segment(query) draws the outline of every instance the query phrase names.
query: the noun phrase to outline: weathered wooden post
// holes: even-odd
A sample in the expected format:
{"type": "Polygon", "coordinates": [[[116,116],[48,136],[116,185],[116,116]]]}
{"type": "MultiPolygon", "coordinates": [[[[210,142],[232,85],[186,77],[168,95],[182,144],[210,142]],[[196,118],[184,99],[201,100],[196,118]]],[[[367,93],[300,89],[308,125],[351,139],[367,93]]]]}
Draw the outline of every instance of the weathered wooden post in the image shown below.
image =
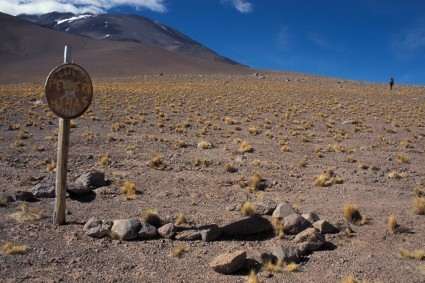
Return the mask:
{"type": "Polygon", "coordinates": [[[71,56],[71,48],[65,45],[64,56],[64,64],[57,67],[51,71],[46,81],[45,92],[47,101],[50,108],[59,118],[58,147],[57,155],[56,182],[56,195],[53,216],[53,223],[60,225],[65,224],[66,198],[67,165],[68,157],[70,122],[71,119],[81,116],[89,107],[93,96],[93,89],[91,80],[87,72],[81,67],[72,63],[71,56]]]}

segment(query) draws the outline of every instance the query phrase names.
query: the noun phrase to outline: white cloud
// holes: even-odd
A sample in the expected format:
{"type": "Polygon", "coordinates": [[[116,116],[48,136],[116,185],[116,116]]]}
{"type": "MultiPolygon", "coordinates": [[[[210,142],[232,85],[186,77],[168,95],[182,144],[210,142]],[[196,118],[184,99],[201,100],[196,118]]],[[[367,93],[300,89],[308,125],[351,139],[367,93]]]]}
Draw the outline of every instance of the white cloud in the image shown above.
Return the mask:
{"type": "Polygon", "coordinates": [[[425,56],[425,27],[421,26],[422,27],[415,28],[410,30],[398,37],[398,39],[394,40],[391,46],[396,55],[400,58],[405,59],[409,59],[413,58],[417,56],[425,56]]]}
{"type": "Polygon", "coordinates": [[[148,9],[157,12],[166,12],[167,10],[165,3],[165,0],[0,0],[0,11],[11,15],[26,14],[42,14],[55,11],[62,12],[69,12],[77,14],[86,13],[88,12],[97,14],[98,13],[103,13],[114,7],[126,5],[134,7],[138,9],[148,9]]]}
{"type": "Polygon", "coordinates": [[[245,0],[222,0],[221,2],[225,4],[229,4],[231,5],[240,12],[243,13],[249,13],[253,11],[253,5],[249,2],[245,0]]]}

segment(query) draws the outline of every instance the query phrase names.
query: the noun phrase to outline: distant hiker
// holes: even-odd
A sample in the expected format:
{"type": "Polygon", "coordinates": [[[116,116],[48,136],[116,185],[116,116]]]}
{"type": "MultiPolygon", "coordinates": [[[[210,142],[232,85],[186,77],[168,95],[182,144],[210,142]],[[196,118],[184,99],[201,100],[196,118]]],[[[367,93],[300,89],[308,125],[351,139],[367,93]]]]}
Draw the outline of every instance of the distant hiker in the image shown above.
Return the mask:
{"type": "Polygon", "coordinates": [[[391,90],[392,90],[394,83],[394,79],[392,76],[389,80],[390,91],[391,90]]]}

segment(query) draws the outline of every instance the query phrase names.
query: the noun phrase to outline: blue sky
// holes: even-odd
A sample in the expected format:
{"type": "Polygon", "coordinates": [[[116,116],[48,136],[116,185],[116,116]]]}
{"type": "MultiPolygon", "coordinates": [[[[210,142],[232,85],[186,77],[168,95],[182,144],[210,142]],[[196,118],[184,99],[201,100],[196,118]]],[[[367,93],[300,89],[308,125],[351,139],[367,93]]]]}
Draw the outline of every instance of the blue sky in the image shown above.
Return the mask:
{"type": "MultiPolygon", "coordinates": [[[[77,0],[66,2],[78,9],[97,9],[101,12],[118,13],[133,13],[149,17],[177,29],[220,54],[254,68],[260,68],[291,71],[349,79],[377,82],[387,82],[392,75],[397,83],[416,84],[425,85],[425,0],[419,0],[270,0],[77,0]],[[96,1],[98,6],[92,6],[96,1]]],[[[63,5],[60,0],[44,0],[44,2],[54,2],[58,5],[63,5]]],[[[0,0],[0,12],[4,3],[11,0],[0,0]]],[[[72,7],[67,7],[67,11],[72,11],[72,7]]],[[[18,10],[25,8],[19,5],[18,10]]]]}

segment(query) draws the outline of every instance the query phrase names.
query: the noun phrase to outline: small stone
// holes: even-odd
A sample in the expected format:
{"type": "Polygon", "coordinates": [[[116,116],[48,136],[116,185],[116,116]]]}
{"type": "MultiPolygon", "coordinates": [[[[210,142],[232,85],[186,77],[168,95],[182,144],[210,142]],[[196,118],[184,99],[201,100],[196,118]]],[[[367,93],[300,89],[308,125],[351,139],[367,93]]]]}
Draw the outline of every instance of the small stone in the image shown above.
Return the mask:
{"type": "Polygon", "coordinates": [[[266,219],[259,216],[254,216],[237,221],[229,224],[224,227],[223,228],[224,233],[231,236],[246,236],[266,232],[272,229],[271,223],[266,219]]]}
{"type": "Polygon", "coordinates": [[[140,229],[138,233],[138,238],[143,239],[150,239],[156,237],[158,234],[156,227],[148,223],[142,223],[142,227],[140,229]]]}
{"type": "Polygon", "coordinates": [[[299,245],[297,245],[302,254],[303,253],[310,252],[318,249],[324,245],[325,243],[325,239],[324,237],[317,229],[313,228],[309,228],[300,233],[295,237],[295,242],[299,245]]]}
{"type": "Polygon", "coordinates": [[[298,214],[293,214],[283,218],[283,223],[284,231],[286,234],[295,235],[299,233],[307,228],[311,226],[311,223],[309,222],[300,215],[298,214]]]}
{"type": "Polygon", "coordinates": [[[210,263],[210,267],[212,267],[214,271],[224,274],[230,274],[235,272],[244,266],[246,259],[247,255],[245,251],[236,251],[238,252],[222,254],[217,257],[210,263]]]}
{"type": "Polygon", "coordinates": [[[333,233],[337,232],[337,230],[334,225],[325,220],[320,220],[313,223],[313,227],[319,230],[322,234],[326,234],[333,233]]]}
{"type": "Polygon", "coordinates": [[[221,237],[222,233],[223,233],[222,229],[215,224],[210,225],[199,227],[202,240],[202,241],[207,242],[214,241],[221,237]]]}
{"type": "Polygon", "coordinates": [[[273,218],[283,218],[292,214],[296,214],[296,212],[292,206],[292,205],[286,202],[284,203],[282,203],[278,204],[272,215],[273,218]]]}
{"type": "Polygon", "coordinates": [[[112,232],[117,235],[120,239],[125,240],[129,240],[136,239],[138,236],[138,232],[142,226],[139,220],[137,219],[123,219],[119,220],[115,220],[113,221],[113,225],[111,229],[112,232]]]}
{"type": "Polygon", "coordinates": [[[311,223],[313,223],[321,219],[313,212],[308,212],[310,213],[303,213],[301,216],[305,219],[311,223]]]}
{"type": "Polygon", "coordinates": [[[270,200],[264,200],[262,201],[255,201],[251,204],[253,205],[255,209],[257,214],[264,215],[271,215],[275,209],[276,209],[277,205],[274,201],[270,200]]]}
{"type": "Polygon", "coordinates": [[[164,225],[159,228],[158,227],[158,232],[161,236],[165,238],[172,239],[176,234],[176,228],[173,223],[169,223],[164,225]]]}
{"type": "Polygon", "coordinates": [[[273,254],[278,260],[283,261],[288,263],[292,262],[299,263],[301,260],[301,256],[300,252],[298,248],[293,246],[278,246],[273,250],[273,254]]]}
{"type": "Polygon", "coordinates": [[[356,124],[360,123],[356,120],[344,120],[346,121],[341,122],[342,125],[351,124],[356,124]]]}
{"type": "Polygon", "coordinates": [[[193,230],[187,230],[176,234],[175,238],[176,240],[185,241],[190,241],[201,240],[201,234],[199,231],[193,230]]]}
{"type": "Polygon", "coordinates": [[[32,192],[24,191],[17,191],[15,194],[15,196],[16,200],[23,201],[34,201],[35,199],[35,198],[32,192]]]}
{"type": "Polygon", "coordinates": [[[113,224],[111,221],[106,221],[100,220],[94,217],[91,217],[86,223],[83,228],[83,230],[85,234],[91,237],[97,238],[101,238],[105,236],[110,231],[113,224]]]}
{"type": "Polygon", "coordinates": [[[55,196],[55,188],[46,184],[39,183],[32,188],[31,191],[35,197],[40,198],[54,198],[55,196]]]}

